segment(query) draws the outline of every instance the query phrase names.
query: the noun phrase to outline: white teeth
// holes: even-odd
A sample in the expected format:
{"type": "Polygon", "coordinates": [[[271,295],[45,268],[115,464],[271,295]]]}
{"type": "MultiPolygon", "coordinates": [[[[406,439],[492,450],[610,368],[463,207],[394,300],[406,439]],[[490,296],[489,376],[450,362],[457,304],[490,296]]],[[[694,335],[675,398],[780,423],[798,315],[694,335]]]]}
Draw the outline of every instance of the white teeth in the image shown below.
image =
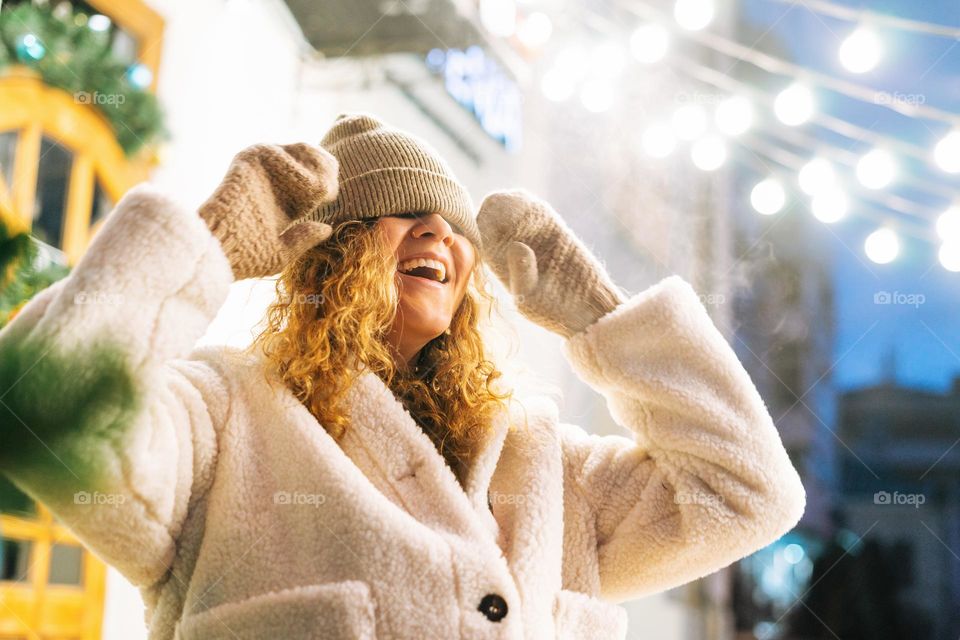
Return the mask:
{"type": "Polygon", "coordinates": [[[410,260],[404,261],[398,264],[398,270],[402,272],[406,272],[418,267],[426,266],[438,271],[439,275],[439,279],[442,283],[446,278],[446,269],[443,263],[436,260],[424,258],[416,258],[410,260]]]}

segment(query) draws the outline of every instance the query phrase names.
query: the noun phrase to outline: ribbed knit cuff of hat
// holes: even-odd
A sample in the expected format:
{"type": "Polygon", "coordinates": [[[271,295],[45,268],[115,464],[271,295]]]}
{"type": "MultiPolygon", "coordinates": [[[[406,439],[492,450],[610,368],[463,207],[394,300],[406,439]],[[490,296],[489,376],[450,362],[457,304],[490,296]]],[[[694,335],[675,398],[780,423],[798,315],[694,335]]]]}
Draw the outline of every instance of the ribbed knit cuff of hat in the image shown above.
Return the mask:
{"type": "Polygon", "coordinates": [[[406,213],[438,213],[478,248],[482,249],[480,233],[475,220],[476,211],[468,191],[456,178],[450,166],[428,142],[391,126],[369,113],[341,113],[320,143],[339,161],[339,196],[310,214],[311,219],[331,224],[346,220],[406,213]]]}

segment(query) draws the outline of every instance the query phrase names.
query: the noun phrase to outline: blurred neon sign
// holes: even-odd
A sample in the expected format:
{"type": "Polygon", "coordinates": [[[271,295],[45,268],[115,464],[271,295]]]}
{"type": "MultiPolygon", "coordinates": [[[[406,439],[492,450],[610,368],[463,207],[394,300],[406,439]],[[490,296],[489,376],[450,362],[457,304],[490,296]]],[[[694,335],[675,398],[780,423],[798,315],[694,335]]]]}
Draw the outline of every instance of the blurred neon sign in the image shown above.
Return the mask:
{"type": "Polygon", "coordinates": [[[474,45],[465,50],[455,49],[433,49],[426,55],[426,65],[435,73],[442,76],[446,91],[460,104],[472,113],[486,133],[499,142],[510,152],[519,152],[522,138],[522,95],[516,82],[506,74],[497,62],[486,54],[481,47],[474,45]]]}

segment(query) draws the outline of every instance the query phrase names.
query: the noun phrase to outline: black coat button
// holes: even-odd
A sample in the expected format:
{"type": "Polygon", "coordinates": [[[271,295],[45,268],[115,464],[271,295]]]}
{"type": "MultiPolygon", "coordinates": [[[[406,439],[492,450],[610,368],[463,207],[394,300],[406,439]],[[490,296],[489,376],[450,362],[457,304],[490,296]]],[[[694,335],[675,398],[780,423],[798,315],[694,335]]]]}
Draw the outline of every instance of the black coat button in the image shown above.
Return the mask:
{"type": "Polygon", "coordinates": [[[498,622],[507,615],[508,609],[506,601],[499,594],[487,594],[482,599],[478,608],[491,622],[498,622]]]}

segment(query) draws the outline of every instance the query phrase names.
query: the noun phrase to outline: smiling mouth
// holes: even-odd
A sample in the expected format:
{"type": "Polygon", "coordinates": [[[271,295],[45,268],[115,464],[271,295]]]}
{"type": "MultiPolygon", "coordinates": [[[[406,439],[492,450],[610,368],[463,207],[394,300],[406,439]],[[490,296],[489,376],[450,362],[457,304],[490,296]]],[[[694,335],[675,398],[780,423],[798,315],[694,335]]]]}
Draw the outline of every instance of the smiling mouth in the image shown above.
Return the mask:
{"type": "Polygon", "coordinates": [[[420,278],[442,284],[449,282],[449,277],[446,273],[443,265],[435,261],[430,261],[432,264],[417,264],[427,262],[424,260],[416,260],[398,264],[397,272],[404,275],[420,278]]]}

